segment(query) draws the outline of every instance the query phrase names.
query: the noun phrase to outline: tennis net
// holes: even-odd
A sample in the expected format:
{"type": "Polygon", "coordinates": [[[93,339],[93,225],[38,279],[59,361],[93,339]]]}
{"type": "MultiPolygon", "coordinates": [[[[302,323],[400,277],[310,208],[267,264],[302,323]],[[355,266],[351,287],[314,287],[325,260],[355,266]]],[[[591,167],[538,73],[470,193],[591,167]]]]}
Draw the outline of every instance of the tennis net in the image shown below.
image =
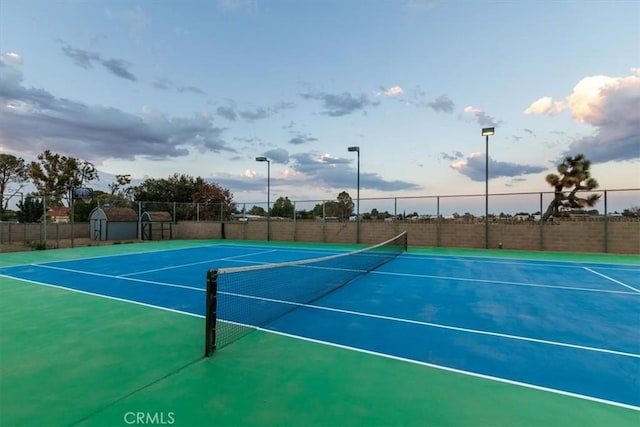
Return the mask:
{"type": "Polygon", "coordinates": [[[263,327],[295,309],[309,304],[346,285],[359,276],[368,273],[395,258],[407,249],[407,233],[403,232],[397,236],[379,244],[355,251],[317,258],[288,262],[232,268],[211,269],[207,272],[205,356],[210,356],[216,348],[220,348],[254,330],[263,327]]]}

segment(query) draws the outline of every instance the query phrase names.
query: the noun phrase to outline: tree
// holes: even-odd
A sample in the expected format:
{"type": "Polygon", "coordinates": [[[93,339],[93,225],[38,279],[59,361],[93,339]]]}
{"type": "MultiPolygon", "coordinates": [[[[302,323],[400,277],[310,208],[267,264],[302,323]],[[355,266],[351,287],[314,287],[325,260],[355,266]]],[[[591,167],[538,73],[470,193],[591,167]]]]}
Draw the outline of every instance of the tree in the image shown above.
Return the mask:
{"type": "Polygon", "coordinates": [[[28,170],[23,159],[10,154],[6,154],[0,154],[0,192],[3,198],[0,202],[0,220],[4,219],[6,209],[7,210],[10,199],[18,193],[23,188],[24,184],[28,179],[28,170]],[[9,188],[9,183],[15,183],[18,187],[9,188]]]}
{"type": "Polygon", "coordinates": [[[266,218],[267,213],[265,209],[261,207],[254,205],[247,213],[250,215],[265,216],[266,218]]]}
{"type": "Polygon", "coordinates": [[[314,217],[313,211],[301,210],[297,211],[296,212],[296,217],[297,219],[304,220],[313,219],[314,217]]]}
{"type": "Polygon", "coordinates": [[[63,156],[58,154],[51,153],[49,149],[38,155],[38,161],[31,162],[28,167],[28,172],[31,179],[41,195],[48,197],[47,204],[51,206],[62,205],[65,198],[69,204],[71,196],[71,191],[75,188],[83,186],[88,182],[99,179],[97,171],[92,163],[72,157],[63,156]]]}
{"type": "Polygon", "coordinates": [[[337,199],[339,211],[339,215],[336,215],[342,218],[346,218],[350,217],[353,213],[354,207],[354,203],[350,195],[346,191],[342,191],[338,196],[337,199]]]}
{"type": "Polygon", "coordinates": [[[567,156],[557,168],[557,173],[548,174],[545,179],[550,185],[554,187],[554,198],[549,205],[542,219],[544,222],[553,216],[557,217],[561,215],[561,209],[582,209],[587,206],[592,207],[596,204],[600,197],[598,194],[591,194],[585,197],[578,197],[577,193],[580,191],[591,191],[599,186],[597,180],[591,177],[590,170],[591,162],[585,158],[584,154],[577,154],[575,157],[567,156]],[[567,195],[566,190],[571,189],[567,195]]]}
{"type": "Polygon", "coordinates": [[[98,199],[94,193],[94,198],[88,201],[80,200],[76,200],[73,205],[73,217],[75,222],[90,222],[90,214],[98,205],[98,199]]]}
{"type": "MultiPolygon", "coordinates": [[[[233,196],[230,191],[214,183],[210,183],[199,177],[195,178],[189,175],[176,173],[168,178],[160,179],[147,179],[139,185],[132,188],[132,194],[135,201],[150,202],[160,202],[166,207],[168,203],[181,203],[176,212],[176,219],[195,219],[197,212],[196,204],[203,204],[205,209],[200,212],[202,219],[217,219],[229,217],[235,208],[233,204],[233,196]]],[[[161,210],[161,208],[152,208],[161,210]]]]}
{"type": "Polygon", "coordinates": [[[18,221],[22,223],[29,223],[40,222],[44,214],[44,204],[41,198],[29,196],[17,203],[18,209],[19,209],[17,213],[18,221]]]}
{"type": "Polygon", "coordinates": [[[233,197],[229,190],[221,187],[214,183],[209,183],[200,177],[195,178],[188,175],[175,173],[175,174],[163,179],[147,179],[137,186],[133,187],[133,196],[136,201],[180,202],[197,203],[213,202],[222,203],[232,203],[233,197]]]}
{"type": "Polygon", "coordinates": [[[131,187],[124,188],[131,183],[131,176],[127,174],[128,175],[116,175],[116,181],[108,185],[112,198],[129,199],[131,194],[131,187]]]}
{"type": "Polygon", "coordinates": [[[294,205],[288,197],[279,197],[275,202],[271,210],[271,216],[289,218],[293,218],[294,210],[294,205]]]}
{"type": "Polygon", "coordinates": [[[624,217],[631,217],[633,218],[640,217],[640,206],[633,206],[630,208],[624,209],[621,215],[624,217]]]}

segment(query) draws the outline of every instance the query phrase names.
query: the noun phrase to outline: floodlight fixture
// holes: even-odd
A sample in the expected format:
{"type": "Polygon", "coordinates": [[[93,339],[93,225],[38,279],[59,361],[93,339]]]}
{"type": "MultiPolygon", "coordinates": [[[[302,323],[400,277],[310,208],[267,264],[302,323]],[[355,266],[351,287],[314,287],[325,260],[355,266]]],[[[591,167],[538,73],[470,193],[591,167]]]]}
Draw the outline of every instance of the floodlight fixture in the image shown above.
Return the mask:
{"type": "Polygon", "coordinates": [[[491,128],[482,128],[482,136],[491,136],[495,134],[495,128],[493,127],[489,127],[491,128]]]}

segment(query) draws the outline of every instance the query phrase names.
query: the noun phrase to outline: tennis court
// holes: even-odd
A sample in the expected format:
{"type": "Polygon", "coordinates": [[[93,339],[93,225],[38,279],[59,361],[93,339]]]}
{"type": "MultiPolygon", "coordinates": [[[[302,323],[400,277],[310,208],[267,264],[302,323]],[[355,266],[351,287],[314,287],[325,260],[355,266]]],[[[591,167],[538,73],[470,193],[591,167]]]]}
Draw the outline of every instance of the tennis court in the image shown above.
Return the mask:
{"type": "MultiPolygon", "coordinates": [[[[0,424],[5,425],[100,425],[167,424],[179,426],[222,425],[429,425],[456,426],[497,425],[587,425],[628,426],[640,424],[640,266],[639,257],[412,248],[364,275],[359,266],[320,267],[358,274],[346,284],[305,302],[290,297],[296,290],[278,286],[278,269],[255,284],[220,296],[250,318],[265,307],[288,306],[287,310],[204,358],[205,277],[209,269],[262,265],[331,256],[353,250],[354,246],[212,241],[185,241],[97,247],[1,255],[0,260],[1,353],[0,424]]],[[[298,287],[311,286],[319,273],[311,270],[300,272],[298,287]]]]}

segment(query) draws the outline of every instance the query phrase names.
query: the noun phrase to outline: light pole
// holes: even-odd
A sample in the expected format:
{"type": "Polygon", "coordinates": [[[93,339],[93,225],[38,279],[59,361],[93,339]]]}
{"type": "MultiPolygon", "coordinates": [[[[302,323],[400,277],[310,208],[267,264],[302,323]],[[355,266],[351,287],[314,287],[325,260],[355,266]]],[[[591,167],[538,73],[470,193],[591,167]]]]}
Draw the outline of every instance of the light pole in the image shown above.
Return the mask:
{"type": "Polygon", "coordinates": [[[268,168],[267,191],[267,241],[271,240],[270,239],[270,161],[267,157],[261,156],[260,157],[256,157],[256,161],[261,162],[267,162],[268,168]]]}
{"type": "Polygon", "coordinates": [[[489,233],[488,210],[488,188],[489,166],[488,145],[489,137],[495,134],[494,126],[490,128],[482,128],[482,136],[486,136],[485,151],[485,249],[488,249],[489,245],[489,233]]]}
{"type": "Polygon", "coordinates": [[[352,146],[348,148],[348,152],[357,152],[357,195],[356,228],[356,243],[359,244],[360,242],[360,182],[360,150],[359,146],[352,146]]]}

